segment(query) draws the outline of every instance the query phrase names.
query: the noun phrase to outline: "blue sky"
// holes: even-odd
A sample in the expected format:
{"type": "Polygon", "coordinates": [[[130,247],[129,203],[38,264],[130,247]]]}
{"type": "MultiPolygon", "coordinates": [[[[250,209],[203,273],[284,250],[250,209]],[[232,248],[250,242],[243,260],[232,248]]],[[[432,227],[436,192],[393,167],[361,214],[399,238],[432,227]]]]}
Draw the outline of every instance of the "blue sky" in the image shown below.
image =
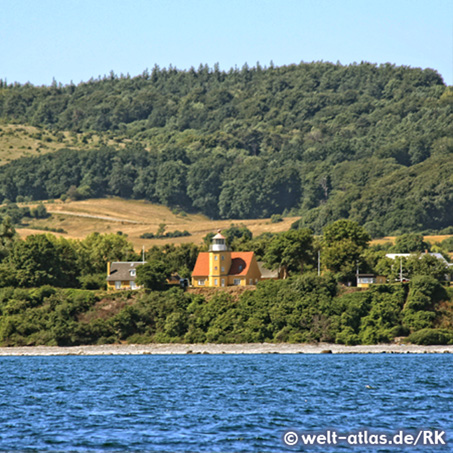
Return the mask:
{"type": "Polygon", "coordinates": [[[181,69],[219,63],[221,70],[247,63],[252,67],[258,61],[265,67],[272,60],[276,66],[301,62],[322,61],[349,63],[364,61],[436,69],[448,85],[453,85],[453,1],[447,0],[123,0],[0,0],[0,78],[6,81],[49,85],[54,77],[61,84],[84,81],[110,73],[137,75],[156,64],[162,67],[174,66],[181,69]]]}

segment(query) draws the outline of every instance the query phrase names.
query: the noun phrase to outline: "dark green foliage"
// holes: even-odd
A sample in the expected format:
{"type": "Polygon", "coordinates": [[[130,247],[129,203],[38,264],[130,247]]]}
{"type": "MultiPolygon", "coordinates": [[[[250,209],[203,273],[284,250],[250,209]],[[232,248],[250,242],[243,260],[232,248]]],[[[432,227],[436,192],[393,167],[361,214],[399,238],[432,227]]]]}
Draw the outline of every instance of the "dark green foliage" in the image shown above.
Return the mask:
{"type": "Polygon", "coordinates": [[[30,210],[30,216],[37,219],[44,219],[50,217],[50,215],[47,211],[46,207],[42,204],[44,203],[39,203],[36,207],[30,210]]]}
{"type": "Polygon", "coordinates": [[[135,261],[140,257],[135,253],[131,244],[124,235],[112,234],[106,234],[92,233],[82,241],[76,244],[78,259],[78,264],[83,275],[97,274],[106,273],[107,269],[107,263],[114,261],[135,261]]]}
{"type": "Polygon", "coordinates": [[[101,142],[113,138],[128,143],[125,149],[99,148],[85,152],[65,150],[57,153],[10,163],[0,169],[0,200],[101,197],[110,195],[147,200],[190,211],[200,211],[212,218],[252,218],[291,213],[301,215],[299,225],[320,233],[325,225],[342,218],[348,218],[365,226],[374,237],[386,234],[445,229],[453,224],[452,185],[450,176],[453,172],[452,107],[451,87],[445,87],[440,76],[432,70],[363,63],[346,66],[323,63],[300,64],[276,68],[246,67],[225,72],[203,66],[196,70],[182,71],[156,68],[135,78],[114,76],[63,87],[35,87],[29,84],[3,85],[1,94],[0,115],[1,120],[46,127],[55,132],[70,130],[90,134],[96,131],[104,133],[101,142]]]}
{"type": "Polygon", "coordinates": [[[277,214],[273,214],[271,217],[271,223],[278,223],[283,221],[283,217],[281,215],[277,214]]]}
{"type": "Polygon", "coordinates": [[[453,252],[453,236],[450,237],[445,239],[440,244],[442,249],[449,253],[453,252]]]}
{"type": "MultiPolygon", "coordinates": [[[[9,217],[5,217],[0,225],[0,263],[10,254],[13,248],[15,240],[17,239],[16,232],[12,223],[12,219],[9,217]]],[[[0,286],[2,286],[1,283],[1,276],[0,279],[0,286]]]]}
{"type": "Polygon", "coordinates": [[[191,232],[190,234],[187,230],[182,231],[176,230],[172,232],[167,232],[163,234],[147,233],[143,233],[139,238],[150,239],[173,238],[180,237],[184,237],[191,236],[191,232]]]}
{"type": "Polygon", "coordinates": [[[174,244],[166,244],[160,247],[154,246],[146,252],[146,259],[148,262],[155,261],[160,261],[165,263],[170,274],[177,273],[184,278],[190,277],[190,274],[195,265],[198,254],[200,250],[195,244],[189,243],[184,243],[176,247],[174,244]]]}
{"type": "Polygon", "coordinates": [[[227,244],[231,246],[235,250],[242,244],[246,243],[252,240],[253,235],[251,231],[244,225],[238,225],[232,224],[229,228],[222,230],[222,235],[225,236],[227,244]]]}
{"type": "MultiPolygon", "coordinates": [[[[59,289],[48,286],[34,289],[16,289],[11,287],[0,289],[0,344],[9,346],[42,344],[66,346],[70,345],[116,343],[123,341],[130,343],[169,342],[203,343],[276,342],[334,342],[346,344],[372,344],[392,341],[395,336],[406,335],[410,332],[405,326],[407,310],[422,317],[429,313],[440,316],[440,311],[429,312],[425,308],[437,305],[440,295],[436,281],[421,279],[414,283],[408,298],[405,285],[378,285],[369,290],[337,295],[337,283],[331,275],[319,277],[311,272],[294,278],[259,283],[255,291],[247,291],[237,298],[220,290],[207,299],[199,295],[185,293],[176,287],[167,291],[141,292],[128,291],[111,295],[83,290],[59,289]],[[430,296],[430,300],[419,298],[417,291],[430,296]],[[110,313],[105,312],[106,306],[119,307],[110,313]]],[[[453,343],[453,331],[448,329],[435,329],[422,327],[408,338],[416,344],[442,344],[453,343]]]]}
{"type": "Polygon", "coordinates": [[[409,285],[409,293],[406,302],[402,311],[403,319],[403,325],[408,328],[411,332],[426,328],[431,328],[436,317],[435,309],[437,304],[442,300],[446,300],[448,296],[445,290],[435,278],[423,275],[413,277],[409,285]]]}
{"type": "Polygon", "coordinates": [[[77,262],[77,255],[71,243],[63,239],[57,239],[51,236],[41,235],[33,235],[22,241],[16,241],[8,259],[11,274],[13,279],[20,286],[28,287],[45,285],[47,284],[64,287],[73,287],[77,285],[77,278],[80,272],[77,262]]]}
{"type": "Polygon", "coordinates": [[[313,237],[312,232],[306,228],[301,230],[291,230],[287,232],[276,235],[271,239],[266,248],[266,252],[263,258],[267,266],[272,269],[283,268],[285,278],[290,273],[301,273],[305,270],[305,266],[314,263],[313,237]]]}
{"type": "Polygon", "coordinates": [[[442,345],[453,344],[453,332],[448,330],[442,329],[438,329],[426,328],[413,333],[408,338],[411,343],[421,345],[442,345]]]}
{"type": "Polygon", "coordinates": [[[30,208],[26,207],[21,208],[14,203],[7,203],[0,207],[0,219],[4,219],[9,218],[12,224],[20,224],[24,217],[31,217],[30,208]]]}
{"type": "Polygon", "coordinates": [[[357,268],[360,263],[362,254],[368,245],[371,238],[365,229],[354,222],[350,220],[339,220],[324,228],[322,252],[322,263],[327,269],[336,274],[338,280],[349,280],[353,278],[357,268]]]}
{"type": "Polygon", "coordinates": [[[170,272],[167,265],[161,261],[152,261],[142,265],[137,268],[137,276],[136,281],[137,285],[143,285],[145,288],[153,290],[160,290],[166,288],[166,281],[170,276],[170,272]]]}
{"type": "Polygon", "coordinates": [[[395,244],[392,248],[392,252],[397,253],[414,253],[418,252],[422,253],[429,250],[429,244],[424,241],[423,235],[415,233],[407,233],[397,237],[395,241],[395,244]]]}

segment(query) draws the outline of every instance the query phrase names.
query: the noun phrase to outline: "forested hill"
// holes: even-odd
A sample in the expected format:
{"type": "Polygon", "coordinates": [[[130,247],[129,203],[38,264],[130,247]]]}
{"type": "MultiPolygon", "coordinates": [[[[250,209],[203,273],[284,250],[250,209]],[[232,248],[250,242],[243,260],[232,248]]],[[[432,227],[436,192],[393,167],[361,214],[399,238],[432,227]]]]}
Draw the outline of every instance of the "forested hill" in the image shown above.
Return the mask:
{"type": "Polygon", "coordinates": [[[0,168],[0,198],[14,200],[20,195],[37,199],[58,197],[70,191],[80,197],[116,195],[146,199],[188,210],[199,210],[211,217],[236,218],[261,217],[284,211],[302,215],[301,224],[319,230],[326,224],[344,216],[358,221],[375,235],[413,230],[440,229],[453,225],[453,92],[435,71],[364,63],[347,67],[324,62],[280,67],[245,67],[224,72],[202,65],[198,70],[154,69],[135,78],[114,75],[76,85],[41,87],[0,82],[0,118],[3,123],[29,124],[57,131],[70,130],[87,135],[92,131],[102,132],[109,137],[129,138],[132,143],[127,149],[99,148],[84,152],[67,150],[37,158],[22,159],[0,168]]]}

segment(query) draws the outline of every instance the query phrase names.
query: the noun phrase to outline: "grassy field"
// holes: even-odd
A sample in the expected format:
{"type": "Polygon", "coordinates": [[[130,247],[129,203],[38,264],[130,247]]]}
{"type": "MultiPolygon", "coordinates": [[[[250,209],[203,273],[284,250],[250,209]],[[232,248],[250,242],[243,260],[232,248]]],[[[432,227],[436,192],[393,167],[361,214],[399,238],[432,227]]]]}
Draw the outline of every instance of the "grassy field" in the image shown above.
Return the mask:
{"type": "MultiPolygon", "coordinates": [[[[144,246],[148,248],[153,245],[162,245],[166,243],[172,243],[177,244],[190,242],[201,244],[204,236],[219,229],[225,229],[233,224],[242,224],[248,227],[255,236],[268,232],[276,233],[288,230],[293,222],[299,219],[298,217],[288,217],[278,223],[270,223],[270,219],[226,220],[211,220],[200,214],[189,214],[173,212],[167,207],[143,201],[110,198],[106,199],[94,199],[79,201],[68,201],[63,203],[59,200],[45,203],[46,209],[53,215],[47,219],[29,221],[29,228],[19,228],[18,233],[22,238],[32,234],[50,232],[58,236],[63,236],[68,238],[81,239],[94,232],[105,233],[116,233],[120,231],[127,236],[138,251],[144,246]],[[152,239],[141,239],[140,235],[147,233],[156,233],[161,223],[166,225],[165,232],[182,231],[187,230],[192,236],[174,238],[152,239]],[[62,229],[66,233],[57,233],[50,230],[62,229]]],[[[394,243],[396,237],[390,236],[384,238],[372,240],[372,244],[394,243]]],[[[450,236],[438,236],[425,236],[425,239],[433,244],[450,236]]],[[[32,203],[20,203],[21,206],[37,206],[32,203]]]]}
{"type": "Polygon", "coordinates": [[[119,146],[124,146],[128,140],[120,137],[116,138],[107,134],[103,135],[91,133],[59,132],[55,132],[44,129],[31,126],[4,124],[0,124],[0,166],[22,157],[36,156],[57,151],[64,148],[83,149],[88,149],[99,146],[103,144],[119,146]]]}
{"type": "MultiPolygon", "coordinates": [[[[211,220],[200,214],[173,213],[169,208],[142,201],[112,198],[108,199],[96,199],[66,202],[57,201],[45,204],[48,211],[52,216],[47,219],[30,221],[29,226],[34,228],[19,228],[18,232],[21,237],[46,232],[44,228],[55,229],[63,229],[66,233],[51,233],[62,237],[82,239],[92,232],[107,233],[116,233],[120,231],[127,236],[138,251],[144,246],[148,248],[155,244],[160,245],[167,243],[177,244],[187,242],[201,244],[204,236],[219,229],[227,229],[232,223],[246,225],[255,236],[265,232],[280,232],[288,230],[290,226],[298,217],[284,218],[283,222],[271,223],[269,219],[238,220],[211,220]],[[186,230],[190,232],[191,236],[176,238],[152,239],[141,239],[140,235],[144,233],[156,233],[161,223],[166,224],[166,232],[181,231],[186,230]],[[41,231],[35,228],[42,228],[41,231]]],[[[26,204],[32,208],[34,204],[26,204]]]]}
{"type": "MultiPolygon", "coordinates": [[[[445,239],[451,236],[452,235],[426,235],[428,236],[424,236],[424,240],[433,244],[442,242],[445,239]]],[[[394,244],[395,242],[396,236],[388,236],[386,237],[372,240],[370,243],[374,245],[379,244],[387,244],[389,243],[394,244]]]]}

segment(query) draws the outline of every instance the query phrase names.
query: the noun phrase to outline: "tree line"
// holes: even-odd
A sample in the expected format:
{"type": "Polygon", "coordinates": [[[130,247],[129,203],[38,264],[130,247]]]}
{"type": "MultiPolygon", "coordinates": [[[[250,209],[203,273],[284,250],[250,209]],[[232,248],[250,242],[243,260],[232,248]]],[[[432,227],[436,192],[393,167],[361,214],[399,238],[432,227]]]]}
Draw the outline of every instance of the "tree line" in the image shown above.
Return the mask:
{"type": "Polygon", "coordinates": [[[291,213],[302,216],[299,227],[308,227],[319,234],[327,224],[341,218],[348,218],[366,226],[373,236],[414,231],[441,230],[452,225],[452,200],[453,92],[435,71],[389,65],[357,64],[346,66],[323,63],[301,64],[280,67],[247,67],[225,71],[204,66],[186,71],[156,67],[136,77],[109,76],[77,85],[38,87],[27,85],[0,83],[0,117],[2,121],[29,124],[57,131],[68,130],[84,134],[99,130],[112,139],[119,137],[131,143],[124,149],[98,147],[85,152],[66,150],[52,155],[20,160],[0,168],[0,198],[15,201],[19,196],[38,200],[68,196],[82,198],[111,195],[145,199],[173,207],[202,212],[212,218],[252,218],[291,213]]]}

